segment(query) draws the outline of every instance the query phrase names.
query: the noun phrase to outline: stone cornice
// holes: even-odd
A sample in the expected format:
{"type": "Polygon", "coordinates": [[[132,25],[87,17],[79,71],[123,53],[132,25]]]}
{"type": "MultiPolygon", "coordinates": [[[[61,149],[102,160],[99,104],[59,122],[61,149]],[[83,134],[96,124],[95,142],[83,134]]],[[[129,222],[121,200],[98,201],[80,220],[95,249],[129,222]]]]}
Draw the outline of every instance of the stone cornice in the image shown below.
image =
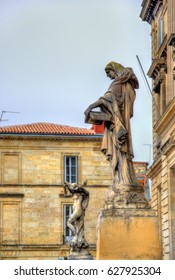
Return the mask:
{"type": "MultiPolygon", "coordinates": [[[[163,4],[163,0],[158,0],[154,8],[153,14],[155,18],[156,16],[159,12],[160,8],[163,4]]],[[[152,2],[154,1],[150,1],[152,2]]],[[[151,4],[152,4],[153,3],[151,3],[151,4]]]]}
{"type": "Polygon", "coordinates": [[[143,21],[147,21],[150,25],[153,18],[153,13],[158,1],[160,0],[143,0],[142,5],[141,3],[142,9],[140,15],[140,16],[143,21]]]}
{"type": "MultiPolygon", "coordinates": [[[[51,188],[52,187],[63,188],[63,184],[0,184],[0,187],[9,187],[7,188],[12,187],[12,188],[15,187],[19,187],[17,188],[21,187],[23,188],[26,187],[44,187],[49,188],[47,187],[51,188]]],[[[106,188],[110,186],[108,185],[101,185],[94,184],[90,185],[87,185],[87,187],[92,188],[106,188]]]]}
{"type": "Polygon", "coordinates": [[[166,62],[164,58],[162,57],[160,58],[154,59],[149,70],[148,71],[147,75],[151,78],[156,78],[156,76],[157,76],[159,72],[162,67],[166,69],[166,62]]]}
{"type": "Polygon", "coordinates": [[[5,197],[6,198],[10,198],[8,197],[13,198],[11,197],[16,198],[23,198],[24,196],[24,194],[22,193],[14,193],[4,192],[6,193],[2,192],[4,193],[0,193],[0,198],[5,197]]]}
{"type": "MultiPolygon", "coordinates": [[[[0,244],[0,251],[7,250],[8,253],[8,250],[14,250],[14,253],[17,250],[21,251],[25,251],[42,250],[59,250],[61,246],[61,250],[66,252],[70,249],[70,245],[69,244],[65,244],[62,243],[58,244],[0,244]]],[[[96,244],[90,243],[89,246],[91,250],[95,250],[96,248],[96,244]]]]}
{"type": "Polygon", "coordinates": [[[10,134],[2,133],[4,134],[0,134],[0,140],[40,140],[53,141],[57,140],[58,141],[83,141],[87,140],[92,141],[101,141],[102,137],[103,139],[103,134],[87,135],[36,135],[30,134],[32,135],[26,134],[10,134]]]}

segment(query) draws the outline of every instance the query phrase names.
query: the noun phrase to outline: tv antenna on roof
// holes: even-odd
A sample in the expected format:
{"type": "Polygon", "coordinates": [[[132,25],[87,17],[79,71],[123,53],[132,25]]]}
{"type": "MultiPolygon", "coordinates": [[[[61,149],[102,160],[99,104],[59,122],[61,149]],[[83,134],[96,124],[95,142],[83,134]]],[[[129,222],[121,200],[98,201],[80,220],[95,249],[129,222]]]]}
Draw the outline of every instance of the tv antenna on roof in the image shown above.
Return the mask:
{"type": "Polygon", "coordinates": [[[1,113],[0,120],[0,122],[4,121],[8,121],[8,119],[3,119],[3,114],[8,113],[19,113],[21,112],[11,111],[4,111],[4,109],[1,113]]]}

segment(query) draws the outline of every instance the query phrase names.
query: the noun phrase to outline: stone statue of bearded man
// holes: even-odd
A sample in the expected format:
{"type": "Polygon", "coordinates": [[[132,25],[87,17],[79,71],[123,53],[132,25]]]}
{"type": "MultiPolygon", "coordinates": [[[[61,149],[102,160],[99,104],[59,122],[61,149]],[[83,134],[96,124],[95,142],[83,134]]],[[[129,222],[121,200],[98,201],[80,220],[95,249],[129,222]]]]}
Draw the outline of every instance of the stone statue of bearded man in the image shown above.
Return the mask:
{"type": "Polygon", "coordinates": [[[104,122],[104,135],[101,150],[102,152],[110,163],[112,170],[113,182],[115,187],[122,185],[136,185],[135,173],[132,160],[134,156],[133,152],[131,130],[130,124],[130,120],[133,115],[133,106],[135,99],[136,94],[134,90],[139,88],[139,84],[137,79],[132,69],[128,67],[124,67],[120,64],[115,62],[109,62],[105,68],[106,73],[109,78],[113,80],[109,88],[106,93],[95,102],[93,103],[85,110],[86,122],[92,123],[97,123],[95,117],[93,118],[93,113],[92,109],[96,108],[100,108],[101,116],[104,116],[103,120],[104,122]]]}

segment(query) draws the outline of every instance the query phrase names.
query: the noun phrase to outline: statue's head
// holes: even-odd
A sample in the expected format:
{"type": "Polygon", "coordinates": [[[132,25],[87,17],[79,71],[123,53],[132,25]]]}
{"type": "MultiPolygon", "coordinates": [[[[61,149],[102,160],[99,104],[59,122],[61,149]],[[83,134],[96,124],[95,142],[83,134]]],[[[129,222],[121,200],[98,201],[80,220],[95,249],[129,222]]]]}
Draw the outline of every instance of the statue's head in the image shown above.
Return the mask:
{"type": "Polygon", "coordinates": [[[108,77],[111,77],[109,78],[113,79],[117,76],[121,76],[123,73],[125,69],[125,67],[120,64],[116,62],[112,61],[113,62],[108,63],[105,68],[105,71],[108,77]]]}
{"type": "Polygon", "coordinates": [[[127,82],[129,81],[133,88],[137,89],[138,87],[139,89],[139,84],[137,79],[134,73],[132,68],[130,67],[125,67],[123,66],[119,63],[113,61],[109,63],[108,63],[105,68],[105,71],[108,77],[112,79],[119,79],[121,83],[127,82]]]}

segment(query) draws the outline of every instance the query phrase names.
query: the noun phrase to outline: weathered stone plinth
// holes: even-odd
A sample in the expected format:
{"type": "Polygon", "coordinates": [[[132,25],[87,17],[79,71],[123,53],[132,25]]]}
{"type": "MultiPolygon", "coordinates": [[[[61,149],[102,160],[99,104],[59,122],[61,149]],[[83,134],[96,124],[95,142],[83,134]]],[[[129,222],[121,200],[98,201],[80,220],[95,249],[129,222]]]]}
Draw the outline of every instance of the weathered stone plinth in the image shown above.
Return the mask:
{"type": "Polygon", "coordinates": [[[93,260],[93,256],[89,253],[89,246],[85,238],[81,236],[78,237],[78,239],[74,236],[71,241],[70,244],[70,253],[68,257],[68,260],[93,260]]]}
{"type": "Polygon", "coordinates": [[[93,256],[89,253],[88,249],[80,249],[82,250],[78,251],[71,252],[69,256],[68,255],[68,260],[93,260],[93,256]]]}
{"type": "Polygon", "coordinates": [[[124,186],[118,189],[110,187],[107,195],[105,208],[101,210],[98,220],[97,231],[97,260],[150,260],[161,259],[160,240],[159,236],[158,221],[155,211],[152,210],[144,197],[142,188],[124,186]],[[116,195],[112,194],[114,190],[116,195]]]}

